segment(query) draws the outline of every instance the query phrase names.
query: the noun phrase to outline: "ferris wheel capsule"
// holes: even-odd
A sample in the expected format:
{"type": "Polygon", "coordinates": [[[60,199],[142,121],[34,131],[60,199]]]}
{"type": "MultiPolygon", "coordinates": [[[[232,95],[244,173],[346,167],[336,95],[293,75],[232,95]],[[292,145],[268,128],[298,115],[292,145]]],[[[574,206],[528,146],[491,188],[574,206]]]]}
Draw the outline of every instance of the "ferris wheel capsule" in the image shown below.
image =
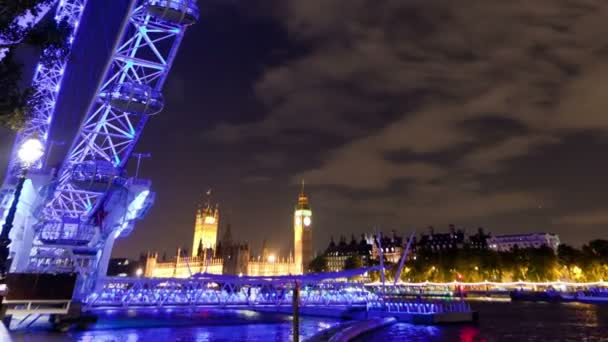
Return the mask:
{"type": "Polygon", "coordinates": [[[146,0],[146,9],[148,13],[158,19],[178,24],[191,25],[195,23],[199,18],[199,9],[196,0],[146,0]]]}
{"type": "Polygon", "coordinates": [[[39,239],[46,244],[67,244],[79,246],[88,244],[93,238],[95,234],[95,226],[81,221],[79,217],[63,217],[61,221],[47,221],[42,223],[40,229],[39,239]]]}
{"type": "Polygon", "coordinates": [[[108,190],[112,187],[124,184],[124,177],[121,177],[121,173],[111,162],[104,160],[90,160],[75,165],[72,169],[71,178],[71,182],[76,188],[93,192],[104,192],[108,190]]]}
{"type": "Polygon", "coordinates": [[[162,95],[160,92],[153,89],[149,85],[132,82],[123,82],[115,85],[108,97],[111,106],[125,112],[143,115],[153,115],[158,113],[162,110],[164,103],[162,95]]]}

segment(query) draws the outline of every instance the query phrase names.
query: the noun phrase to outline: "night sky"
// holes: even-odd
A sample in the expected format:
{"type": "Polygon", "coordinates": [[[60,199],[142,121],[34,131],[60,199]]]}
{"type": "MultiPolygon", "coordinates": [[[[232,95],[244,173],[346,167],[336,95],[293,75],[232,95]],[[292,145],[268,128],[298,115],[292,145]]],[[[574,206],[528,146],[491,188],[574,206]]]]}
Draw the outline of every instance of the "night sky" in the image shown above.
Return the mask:
{"type": "MultiPolygon", "coordinates": [[[[202,20],[188,30],[164,90],[166,110],[151,119],[135,151],[150,152],[154,158],[143,160],[141,175],[152,179],[157,198],[155,206],[129,237],[116,243],[115,256],[135,256],[146,250],[166,250],[171,254],[178,245],[190,246],[197,202],[206,201],[204,194],[211,187],[213,203],[220,203],[222,227],[230,220],[233,235],[259,249],[263,239],[285,255],[292,247],[292,215],[302,177],[312,204],[314,250],[324,250],[331,235],[371,232],[373,225],[387,231],[426,233],[428,224],[443,232],[451,222],[472,232],[480,226],[493,233],[556,232],[565,243],[579,245],[593,238],[608,238],[608,188],[606,184],[608,136],[607,92],[608,66],[608,3],[603,0],[460,0],[273,0],[248,1],[200,0],[202,20]]],[[[11,138],[7,131],[0,131],[0,164],[5,165],[11,138]]]]}

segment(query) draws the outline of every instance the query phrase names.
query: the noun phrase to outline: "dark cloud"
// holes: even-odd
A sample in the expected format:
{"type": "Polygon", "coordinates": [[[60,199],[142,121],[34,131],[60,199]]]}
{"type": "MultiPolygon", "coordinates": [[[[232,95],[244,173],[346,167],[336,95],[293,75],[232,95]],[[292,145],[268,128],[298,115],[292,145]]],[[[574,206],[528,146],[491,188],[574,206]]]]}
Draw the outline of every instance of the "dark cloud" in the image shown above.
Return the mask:
{"type": "Polygon", "coordinates": [[[608,14],[608,3],[597,1],[542,0],[536,1],[469,1],[427,0],[423,1],[303,0],[286,2],[272,14],[287,30],[292,40],[307,47],[303,53],[279,65],[268,67],[255,86],[256,95],[266,108],[268,114],[254,123],[220,125],[208,135],[236,144],[253,139],[274,139],[298,128],[336,136],[340,143],[317,152],[319,162],[300,169],[292,179],[305,178],[311,184],[334,187],[333,194],[327,198],[334,208],[350,208],[391,216],[395,224],[406,222],[487,220],[496,215],[511,214],[511,223],[518,223],[518,213],[538,207],[553,208],[552,215],[569,215],[562,222],[573,221],[563,200],[557,202],[551,197],[560,191],[560,183],[544,188],[501,188],[496,180],[510,181],[510,174],[524,166],[518,160],[541,155],[546,146],[562,146],[564,137],[576,133],[594,131],[604,134],[608,127],[606,87],[602,80],[608,76],[607,43],[608,27],[602,24],[608,14]],[[351,190],[375,191],[376,199],[362,199],[347,194],[351,190]],[[459,151],[458,157],[447,159],[429,157],[459,151]],[[392,153],[409,156],[396,160],[389,157],[392,153]]]}
{"type": "Polygon", "coordinates": [[[292,237],[291,216],[301,178],[305,178],[315,217],[315,249],[322,249],[331,235],[369,232],[373,225],[400,230],[452,223],[469,227],[484,226],[497,233],[556,231],[568,242],[581,243],[593,237],[606,237],[605,222],[608,162],[602,153],[608,148],[608,96],[608,58],[608,2],[601,0],[383,0],[212,0],[201,2],[201,22],[189,28],[165,88],[166,112],[151,119],[136,150],[151,153],[155,157],[145,161],[141,173],[151,178],[158,196],[155,207],[129,238],[117,243],[116,254],[130,254],[146,249],[167,249],[190,243],[194,212],[201,193],[211,186],[226,221],[231,221],[234,233],[255,245],[265,236],[288,251],[292,237]]]}

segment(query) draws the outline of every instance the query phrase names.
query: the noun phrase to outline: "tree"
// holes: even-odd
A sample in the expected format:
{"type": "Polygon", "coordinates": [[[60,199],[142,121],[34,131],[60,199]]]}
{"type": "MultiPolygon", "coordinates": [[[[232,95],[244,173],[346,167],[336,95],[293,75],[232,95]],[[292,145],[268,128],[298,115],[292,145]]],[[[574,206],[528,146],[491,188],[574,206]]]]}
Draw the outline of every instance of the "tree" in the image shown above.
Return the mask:
{"type": "Polygon", "coordinates": [[[559,244],[557,251],[557,257],[560,268],[561,273],[561,277],[565,277],[571,281],[578,281],[582,280],[583,276],[582,271],[582,267],[586,264],[584,258],[583,252],[571,246],[564,244],[559,244]]]}
{"type": "Polygon", "coordinates": [[[589,242],[587,245],[583,246],[583,251],[590,256],[596,258],[603,263],[608,263],[608,240],[595,239],[589,242]]]}
{"type": "Polygon", "coordinates": [[[320,255],[316,257],[310,262],[310,263],[308,267],[313,273],[317,273],[326,272],[327,270],[327,261],[325,257],[326,256],[320,255]]]}
{"type": "Polygon", "coordinates": [[[529,266],[527,274],[529,279],[537,281],[554,281],[558,278],[557,267],[557,258],[553,250],[547,246],[542,246],[539,248],[530,248],[524,251],[529,257],[529,266]]]}
{"type": "Polygon", "coordinates": [[[14,61],[14,52],[9,52],[7,56],[0,63],[0,126],[13,130],[19,130],[22,126],[26,118],[27,114],[26,106],[30,91],[20,91],[18,84],[22,76],[22,65],[14,61]]]}
{"type": "Polygon", "coordinates": [[[71,32],[70,25],[65,21],[58,23],[54,20],[44,20],[34,28],[33,24],[23,26],[19,24],[22,20],[17,20],[29,12],[35,17],[43,7],[48,8],[56,0],[20,0],[18,1],[9,1],[7,5],[3,5],[0,9],[0,126],[13,130],[20,130],[31,114],[31,109],[38,103],[39,99],[33,98],[34,90],[30,87],[23,89],[19,87],[22,76],[22,65],[15,58],[14,49],[20,44],[27,44],[39,47],[43,50],[50,47],[50,53],[41,55],[41,63],[47,63],[57,59],[63,59],[68,53],[66,41],[71,32]]]}
{"type": "Polygon", "coordinates": [[[560,244],[557,250],[558,260],[560,264],[569,267],[576,265],[581,263],[583,255],[581,251],[571,246],[564,244],[560,244]]]}

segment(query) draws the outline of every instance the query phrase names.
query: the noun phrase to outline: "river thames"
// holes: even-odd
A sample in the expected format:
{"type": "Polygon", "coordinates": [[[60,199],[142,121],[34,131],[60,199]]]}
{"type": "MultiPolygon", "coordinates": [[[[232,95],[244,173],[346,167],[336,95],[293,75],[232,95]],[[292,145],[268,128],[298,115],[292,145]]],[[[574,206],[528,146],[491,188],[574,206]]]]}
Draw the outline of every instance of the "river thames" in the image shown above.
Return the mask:
{"type": "MultiPolygon", "coordinates": [[[[480,321],[475,325],[424,326],[399,323],[384,329],[363,336],[356,341],[559,341],[608,341],[608,305],[596,305],[569,303],[553,304],[547,303],[471,302],[472,307],[480,312],[480,321]]],[[[233,312],[205,311],[189,314],[162,311],[142,314],[109,312],[103,314],[98,323],[92,330],[81,332],[75,331],[64,334],[52,333],[42,330],[12,333],[15,341],[88,341],[118,342],[153,341],[291,341],[291,321],[289,316],[261,314],[250,312],[233,312]]],[[[341,322],[334,319],[305,317],[301,322],[301,337],[305,338],[341,322]]]]}

